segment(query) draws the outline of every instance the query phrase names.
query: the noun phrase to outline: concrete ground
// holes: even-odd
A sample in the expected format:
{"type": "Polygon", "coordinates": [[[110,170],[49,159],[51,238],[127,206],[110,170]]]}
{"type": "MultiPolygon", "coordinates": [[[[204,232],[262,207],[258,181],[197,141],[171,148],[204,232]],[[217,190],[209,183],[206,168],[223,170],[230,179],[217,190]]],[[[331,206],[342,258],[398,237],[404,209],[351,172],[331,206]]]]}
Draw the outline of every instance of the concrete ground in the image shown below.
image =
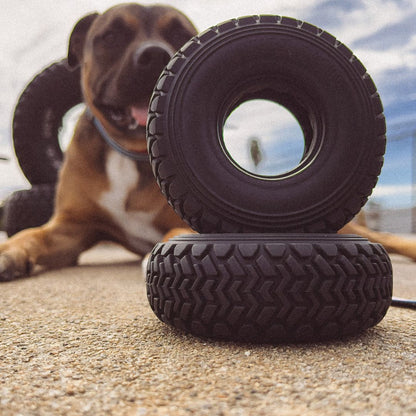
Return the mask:
{"type": "MultiPolygon", "coordinates": [[[[83,255],[80,267],[64,269],[0,285],[0,415],[233,415],[416,415],[416,311],[392,307],[379,325],[363,334],[349,340],[318,344],[288,345],[260,345],[227,343],[200,339],[179,332],[160,322],[151,311],[146,298],[144,281],[137,257],[115,246],[101,246],[83,255]]],[[[395,287],[395,296],[416,298],[416,264],[398,256],[393,256],[395,287]]]]}

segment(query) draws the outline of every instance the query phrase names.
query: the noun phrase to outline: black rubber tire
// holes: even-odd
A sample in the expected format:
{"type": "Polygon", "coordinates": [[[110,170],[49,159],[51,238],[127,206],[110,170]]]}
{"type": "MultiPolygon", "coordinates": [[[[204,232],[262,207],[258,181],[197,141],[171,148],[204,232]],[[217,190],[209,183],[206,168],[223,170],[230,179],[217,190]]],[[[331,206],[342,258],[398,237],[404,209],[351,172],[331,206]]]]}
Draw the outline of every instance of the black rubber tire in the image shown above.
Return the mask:
{"type": "Polygon", "coordinates": [[[59,131],[62,126],[62,120],[65,114],[73,107],[82,102],[82,97],[80,85],[80,70],[71,70],[67,67],[66,60],[62,60],[51,65],[34,77],[24,90],[19,99],[15,109],[13,123],[13,139],[15,151],[19,164],[24,174],[31,184],[55,183],[63,158],[63,153],[58,138],[59,131]]]}
{"type": "Polygon", "coordinates": [[[382,104],[373,82],[362,64],[349,49],[326,32],[314,26],[290,18],[274,16],[252,16],[228,21],[206,31],[189,41],[172,59],[158,81],[150,105],[148,124],[148,144],[153,170],[162,191],[174,209],[192,228],[201,233],[243,232],[335,232],[348,222],[363,206],[375,185],[383,163],[386,127],[382,104]],[[242,102],[257,98],[278,102],[292,112],[303,129],[305,140],[304,158],[295,169],[285,174],[267,178],[248,173],[234,164],[224,149],[222,131],[227,116],[242,102]]]}
{"type": "Polygon", "coordinates": [[[3,225],[4,229],[9,237],[25,229],[40,226],[46,223],[52,216],[54,208],[55,188],[55,184],[34,185],[31,189],[17,191],[11,194],[6,200],[4,210],[3,225]]]}
{"type": "Polygon", "coordinates": [[[390,259],[382,246],[354,235],[294,234],[212,234],[181,236],[155,246],[148,263],[146,280],[148,301],[159,319],[177,328],[198,336],[239,341],[267,342],[316,341],[354,335],[377,324],[384,316],[391,302],[392,292],[392,271],[390,259]]]}

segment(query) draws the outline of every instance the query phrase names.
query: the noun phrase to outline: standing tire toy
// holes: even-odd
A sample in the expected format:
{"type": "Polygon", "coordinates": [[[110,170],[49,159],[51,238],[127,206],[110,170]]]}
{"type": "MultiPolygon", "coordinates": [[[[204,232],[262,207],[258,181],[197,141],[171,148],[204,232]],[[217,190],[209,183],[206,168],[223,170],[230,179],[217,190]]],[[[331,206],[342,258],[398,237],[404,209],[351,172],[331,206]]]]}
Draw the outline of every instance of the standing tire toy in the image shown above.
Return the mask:
{"type": "Polygon", "coordinates": [[[211,234],[181,236],[155,246],[149,260],[147,270],[147,294],[151,307],[160,320],[198,336],[238,341],[269,342],[307,341],[333,339],[355,334],[377,324],[384,316],[391,302],[392,290],[392,270],[390,260],[383,247],[360,237],[351,235],[295,234],[211,234]]]}
{"type": "Polygon", "coordinates": [[[13,121],[13,139],[15,151],[19,164],[24,174],[31,184],[56,183],[58,174],[63,158],[63,153],[58,140],[59,131],[62,126],[62,119],[69,110],[82,102],[82,97],[80,85],[80,69],[72,71],[67,67],[66,59],[51,65],[38,74],[27,86],[21,95],[16,106],[13,121]]]}
{"type": "Polygon", "coordinates": [[[51,218],[54,209],[55,189],[55,184],[44,184],[40,185],[35,185],[30,189],[16,191],[9,196],[5,202],[3,221],[3,227],[9,237],[24,229],[41,226],[47,222],[51,218]]]}
{"type": "Polygon", "coordinates": [[[200,233],[245,232],[335,232],[348,222],[363,206],[375,185],[383,163],[386,127],[382,104],[373,82],[363,65],[348,48],[328,33],[310,24],[280,16],[250,16],[228,21],[211,28],[190,40],[172,59],[158,81],[150,105],[148,124],[148,144],[153,170],[162,191],[175,211],[194,229],[200,233]],[[303,131],[305,144],[302,159],[294,169],[276,176],[264,176],[248,172],[234,162],[224,145],[223,130],[226,119],[237,106],[252,99],[266,99],[280,104],[294,115],[303,131]]]}

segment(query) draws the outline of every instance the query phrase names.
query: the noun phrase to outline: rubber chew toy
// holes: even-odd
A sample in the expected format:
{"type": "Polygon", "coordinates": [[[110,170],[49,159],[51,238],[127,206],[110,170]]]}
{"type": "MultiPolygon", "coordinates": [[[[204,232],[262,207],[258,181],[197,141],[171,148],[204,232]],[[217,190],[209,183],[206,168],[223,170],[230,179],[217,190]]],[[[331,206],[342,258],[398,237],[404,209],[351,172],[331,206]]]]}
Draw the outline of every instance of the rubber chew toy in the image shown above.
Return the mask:
{"type": "Polygon", "coordinates": [[[355,216],[375,187],[383,162],[386,126],[381,101],[371,78],[362,64],[349,49],[328,33],[310,24],[280,16],[250,16],[228,21],[211,28],[190,40],[172,59],[158,81],[150,105],[148,124],[148,146],[153,170],[161,190],[175,210],[200,235],[180,236],[155,247],[148,263],[147,286],[149,302],[156,315],[163,321],[197,335],[219,338],[262,342],[319,340],[353,334],[377,324],[384,316],[391,302],[392,290],[392,272],[390,260],[383,247],[356,236],[342,236],[334,233],[355,216]],[[302,159],[294,169],[279,175],[266,177],[246,171],[235,163],[226,150],[222,134],[225,121],[230,113],[242,103],[254,99],[266,99],[283,105],[295,116],[304,133],[305,147],[302,159]]]}

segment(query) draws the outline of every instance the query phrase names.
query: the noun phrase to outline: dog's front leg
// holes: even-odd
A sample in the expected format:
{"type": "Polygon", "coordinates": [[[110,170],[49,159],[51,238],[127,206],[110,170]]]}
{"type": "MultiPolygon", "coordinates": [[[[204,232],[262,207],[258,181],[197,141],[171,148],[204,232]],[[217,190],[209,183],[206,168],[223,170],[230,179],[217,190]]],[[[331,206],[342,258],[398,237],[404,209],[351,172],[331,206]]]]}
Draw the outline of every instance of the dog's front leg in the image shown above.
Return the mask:
{"type": "Polygon", "coordinates": [[[41,227],[24,230],[14,236],[0,245],[0,281],[5,281],[24,276],[30,275],[35,266],[40,266],[47,269],[65,267],[75,265],[80,253],[95,244],[96,240],[94,231],[85,224],[62,221],[55,217],[48,223],[41,227]]]}
{"type": "Polygon", "coordinates": [[[350,222],[341,229],[338,233],[345,234],[356,234],[368,239],[370,242],[382,244],[389,253],[394,253],[402,255],[416,261],[416,240],[403,237],[394,234],[383,232],[374,231],[364,226],[358,224],[354,222],[350,222]]]}

